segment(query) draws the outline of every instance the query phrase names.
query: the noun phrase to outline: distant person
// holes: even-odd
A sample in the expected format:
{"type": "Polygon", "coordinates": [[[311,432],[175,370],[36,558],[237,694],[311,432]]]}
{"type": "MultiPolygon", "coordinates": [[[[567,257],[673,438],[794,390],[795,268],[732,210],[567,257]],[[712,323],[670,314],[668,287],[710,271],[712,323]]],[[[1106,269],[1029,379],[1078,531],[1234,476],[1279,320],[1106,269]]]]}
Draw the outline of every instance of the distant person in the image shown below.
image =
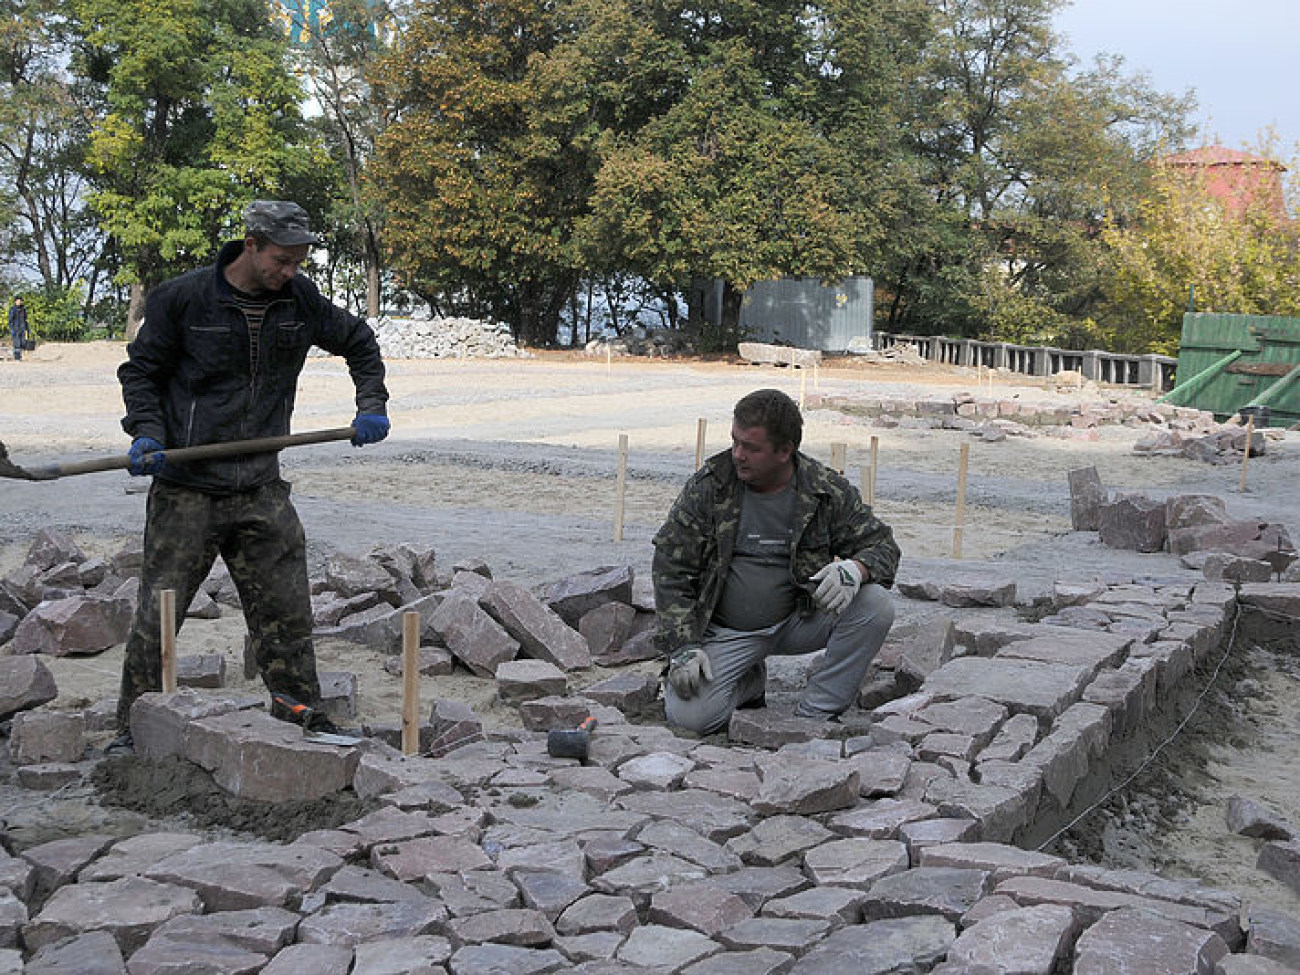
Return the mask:
{"type": "Polygon", "coordinates": [[[22,297],[15,297],[8,313],[8,325],[11,336],[14,360],[19,362],[22,358],[23,347],[28,335],[27,313],[22,297]]]}
{"type": "Polygon", "coordinates": [[[894,611],[889,593],[901,555],[890,528],[880,521],[843,476],[799,451],[803,422],[797,405],[785,393],[767,388],[744,396],[733,409],[732,448],[711,457],[684,487],[654,539],[653,574],[659,640],[669,659],[664,693],[668,724],[704,735],[725,729],[734,709],[765,703],[766,657],[826,650],[824,663],[803,689],[795,714],[812,719],[833,721],[854,703],[867,670],[893,623],[894,611]]]}
{"type": "MultiPolygon", "coordinates": [[[[319,713],[320,689],[311,635],[312,621],[304,533],[274,451],[190,463],[167,462],[166,449],[288,434],[300,371],[312,345],[345,358],[355,389],[354,446],[375,443],[387,437],[385,370],[376,338],[365,321],[328,302],[299,270],[317,239],[301,206],[287,201],[256,201],[245,210],[246,236],[223,246],[215,263],[159,285],[147,298],[143,322],[118,373],[127,412],[121,424],[133,440],[128,456],[132,475],[153,475],[147,505],[139,603],[127,642],[117,714],[118,734],[109,751],[131,750],[130,707],[141,694],[161,688],[161,646],[158,592],[175,590],[180,619],[218,556],[222,556],[237,588],[263,682],[273,694],[285,694],[319,713]]],[[[322,716],[312,729],[334,730],[322,716]]]]}

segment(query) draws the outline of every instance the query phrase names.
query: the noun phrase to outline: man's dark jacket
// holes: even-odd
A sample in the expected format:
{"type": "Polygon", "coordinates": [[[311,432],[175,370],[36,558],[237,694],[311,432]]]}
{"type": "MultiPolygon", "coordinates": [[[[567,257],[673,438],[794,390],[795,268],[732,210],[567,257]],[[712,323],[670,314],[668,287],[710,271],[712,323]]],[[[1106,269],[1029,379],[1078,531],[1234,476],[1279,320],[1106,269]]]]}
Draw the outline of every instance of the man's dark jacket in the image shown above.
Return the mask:
{"type": "MultiPolygon", "coordinates": [[[[236,304],[222,269],[241,253],[243,241],[225,244],[216,263],[161,284],[148,295],[141,329],[128,348],[128,359],[118,370],[127,412],[121,424],[131,437],[150,437],[171,448],[289,434],[298,381],[308,350],[314,345],[346,359],[355,388],[357,413],[386,414],[385,370],[376,338],[366,322],[327,301],[305,275],[297,274],[275,294],[261,326],[256,366],[250,361],[250,338],[246,318],[236,304]]],[[[278,453],[268,452],[185,464],[168,462],[159,478],[214,494],[241,492],[280,479],[278,453]]]]}

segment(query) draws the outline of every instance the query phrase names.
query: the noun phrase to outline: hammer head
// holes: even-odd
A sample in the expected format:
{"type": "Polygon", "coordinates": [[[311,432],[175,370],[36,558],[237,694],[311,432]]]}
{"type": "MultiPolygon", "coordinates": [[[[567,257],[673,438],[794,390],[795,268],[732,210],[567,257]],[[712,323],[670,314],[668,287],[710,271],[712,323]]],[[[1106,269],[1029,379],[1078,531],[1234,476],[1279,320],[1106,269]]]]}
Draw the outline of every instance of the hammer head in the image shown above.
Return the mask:
{"type": "Polygon", "coordinates": [[[595,716],[589,716],[576,729],[558,729],[549,731],[547,739],[547,752],[551,757],[564,758],[575,758],[584,763],[588,759],[591,729],[595,727],[596,721],[595,716]]]}

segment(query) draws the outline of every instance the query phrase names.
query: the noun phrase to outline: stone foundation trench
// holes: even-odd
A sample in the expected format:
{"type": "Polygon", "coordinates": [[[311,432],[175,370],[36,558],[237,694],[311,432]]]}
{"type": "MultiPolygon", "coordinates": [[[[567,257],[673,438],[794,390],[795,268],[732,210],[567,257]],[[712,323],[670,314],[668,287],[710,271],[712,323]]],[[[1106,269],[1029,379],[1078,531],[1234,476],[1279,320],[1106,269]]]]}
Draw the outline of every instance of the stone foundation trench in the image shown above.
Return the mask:
{"type": "MultiPolygon", "coordinates": [[[[436,573],[432,553],[404,545],[332,561],[316,587],[320,632],[392,653],[402,612],[421,612],[425,668],[463,666],[480,675],[518,715],[518,727],[489,727],[463,702],[436,700],[421,731],[421,755],[401,755],[395,726],[370,727],[358,748],[320,746],[220,685],[220,668],[185,660],[188,687],[143,698],[132,713],[136,757],[82,760],[86,735],[109,709],[100,701],[83,712],[48,711],[54,684],[36,649],[116,636],[135,552],[95,565],[46,532],[33,547],[27,578],[98,578],[91,589],[43,602],[16,627],[13,654],[0,658],[0,709],[9,719],[10,776],[36,795],[91,773],[105,801],[136,802],[156,815],[187,803],[189,814],[123,837],[93,832],[0,852],[0,972],[152,975],[173,972],[356,975],[513,972],[852,973],[1274,973],[1300,970],[1300,919],[1282,912],[1244,907],[1239,895],[1189,881],[1080,863],[1037,849],[1124,773],[1240,644],[1295,640],[1300,584],[1285,582],[1230,583],[1162,557],[1149,570],[1064,582],[1054,568],[912,560],[898,584],[900,620],[844,725],[814,725],[793,717],[789,702],[818,657],[772,660],[767,708],[737,712],[726,735],[703,740],[674,736],[656,711],[645,586],[627,566],[592,570],[534,590],[493,579],[483,564],[436,573]],[[599,717],[588,764],[547,756],[546,730],[573,726],[590,711],[599,717]],[[596,660],[614,676],[573,687],[596,660]]],[[[1288,825],[1242,803],[1235,827],[1258,840],[1259,871],[1300,890],[1300,846],[1288,825]]],[[[330,674],[331,706],[344,718],[356,686],[330,674]]],[[[229,579],[214,575],[205,595],[229,601],[229,579]]]]}

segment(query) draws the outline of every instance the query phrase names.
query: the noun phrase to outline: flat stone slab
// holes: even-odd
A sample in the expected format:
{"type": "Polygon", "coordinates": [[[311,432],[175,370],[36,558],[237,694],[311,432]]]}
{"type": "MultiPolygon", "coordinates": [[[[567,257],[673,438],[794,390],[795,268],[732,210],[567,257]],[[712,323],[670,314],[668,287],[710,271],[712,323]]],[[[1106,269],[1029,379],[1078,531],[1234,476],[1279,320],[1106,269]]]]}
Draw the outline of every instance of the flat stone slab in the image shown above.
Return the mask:
{"type": "Polygon", "coordinates": [[[1001,657],[987,658],[964,657],[951,661],[936,671],[926,680],[923,690],[939,697],[979,696],[1005,705],[1014,712],[1025,712],[1040,717],[1054,717],[1080,698],[1092,672],[1089,667],[1001,657]]]}
{"type": "Polygon", "coordinates": [[[221,841],[201,845],[165,858],[148,869],[144,876],[157,881],[191,888],[198,893],[208,911],[225,911],[270,906],[282,907],[321,885],[343,865],[342,859],[322,849],[302,844],[287,846],[265,843],[221,841]]]}
{"type": "Polygon", "coordinates": [[[94,930],[102,930],[111,933],[123,954],[128,956],[141,947],[155,928],[175,916],[196,913],[202,909],[202,901],[195,891],[185,886],[138,877],[131,877],[111,882],[72,884],[61,888],[52,895],[40,912],[23,929],[23,939],[29,951],[94,930]]]}

